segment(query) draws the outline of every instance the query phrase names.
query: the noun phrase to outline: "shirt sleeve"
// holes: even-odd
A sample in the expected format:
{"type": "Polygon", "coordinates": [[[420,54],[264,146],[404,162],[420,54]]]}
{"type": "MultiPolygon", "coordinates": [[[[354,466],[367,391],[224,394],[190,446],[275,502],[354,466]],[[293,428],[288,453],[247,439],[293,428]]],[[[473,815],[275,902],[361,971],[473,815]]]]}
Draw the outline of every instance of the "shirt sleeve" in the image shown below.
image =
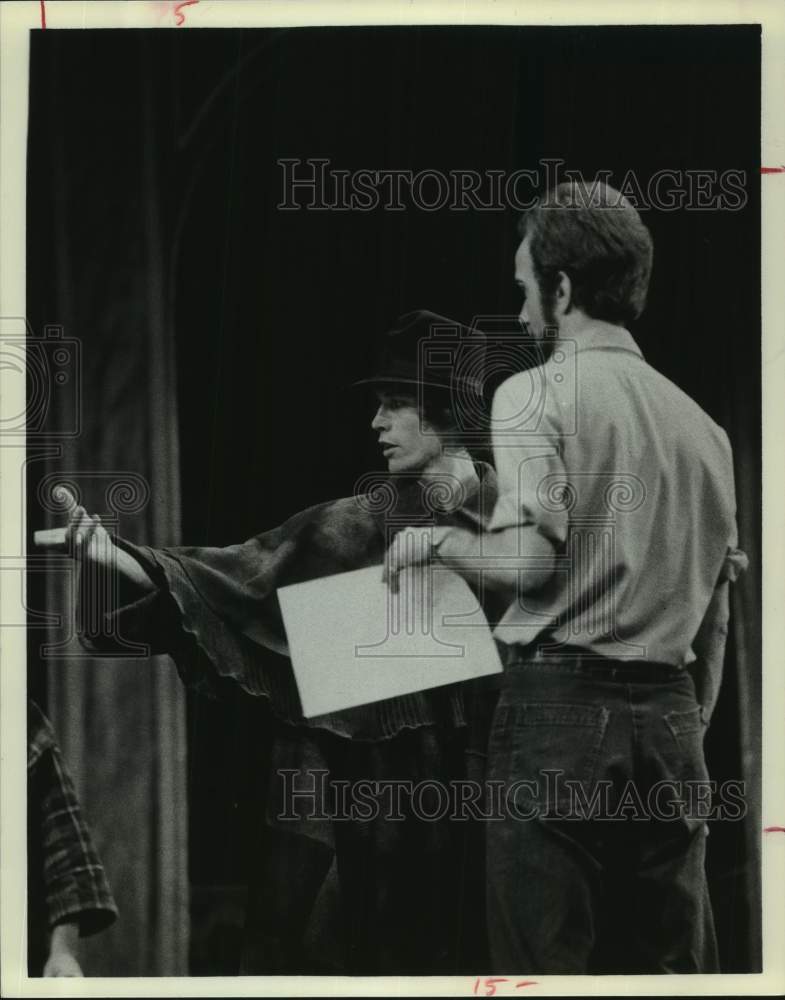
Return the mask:
{"type": "Polygon", "coordinates": [[[556,544],[562,544],[567,537],[569,488],[560,448],[560,420],[556,402],[546,393],[540,406],[532,398],[532,386],[536,384],[536,376],[524,373],[503,383],[495,393],[492,409],[492,428],[494,457],[498,482],[499,497],[488,528],[493,531],[517,526],[532,525],[544,536],[556,544]]]}
{"type": "Polygon", "coordinates": [[[729,505],[729,527],[727,541],[727,549],[723,559],[717,583],[719,585],[725,582],[734,583],[749,567],[749,560],[747,555],[738,545],[739,540],[738,532],[736,493],[733,456],[731,444],[728,436],[724,429],[717,428],[725,456],[724,477],[725,481],[723,491],[729,505]]]}
{"type": "Polygon", "coordinates": [[[723,562],[719,580],[720,583],[726,581],[735,582],[742,573],[746,571],[749,565],[749,559],[744,551],[736,547],[729,547],[723,562]]]}
{"type": "Polygon", "coordinates": [[[37,737],[38,751],[32,758],[28,768],[28,794],[32,800],[29,814],[39,827],[37,834],[41,847],[41,873],[49,930],[64,921],[78,924],[81,937],[93,934],[112,924],[117,916],[117,909],[100,859],[81,809],[70,774],[47,721],[41,716],[46,738],[37,737]]]}

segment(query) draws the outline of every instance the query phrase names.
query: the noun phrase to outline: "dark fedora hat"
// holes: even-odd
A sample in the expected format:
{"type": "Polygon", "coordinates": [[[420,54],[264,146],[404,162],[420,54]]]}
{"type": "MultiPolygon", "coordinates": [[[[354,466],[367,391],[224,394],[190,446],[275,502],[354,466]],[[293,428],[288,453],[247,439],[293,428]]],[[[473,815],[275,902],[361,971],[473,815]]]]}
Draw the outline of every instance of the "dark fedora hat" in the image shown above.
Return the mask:
{"type": "Polygon", "coordinates": [[[426,310],[415,310],[399,317],[392,328],[377,338],[375,361],[372,374],[355,382],[354,386],[416,386],[428,389],[442,390],[463,396],[467,394],[481,396],[483,389],[483,373],[485,358],[485,335],[478,330],[467,327],[457,321],[426,310]]]}

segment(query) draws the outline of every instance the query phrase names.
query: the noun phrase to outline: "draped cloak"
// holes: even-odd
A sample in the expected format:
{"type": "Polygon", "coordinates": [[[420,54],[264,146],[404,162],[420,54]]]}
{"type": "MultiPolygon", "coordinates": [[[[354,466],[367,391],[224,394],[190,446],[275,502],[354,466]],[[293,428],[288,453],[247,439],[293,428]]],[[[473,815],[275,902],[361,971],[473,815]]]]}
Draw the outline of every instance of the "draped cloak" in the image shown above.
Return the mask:
{"type": "MultiPolygon", "coordinates": [[[[116,540],[145,567],[157,589],[108,611],[82,596],[83,613],[99,609],[92,622],[83,622],[83,644],[96,655],[109,654],[126,642],[144,643],[151,652],[169,652],[188,687],[210,694],[217,678],[233,678],[247,693],[267,700],[275,736],[272,743],[262,847],[249,874],[249,903],[242,971],[249,974],[327,971],[375,974],[456,972],[460,967],[459,945],[472,922],[463,915],[472,879],[480,897],[479,854],[467,872],[470,835],[464,822],[425,822],[408,814],[404,823],[381,816],[369,822],[336,823],[328,813],[304,809],[297,819],[281,820],[281,774],[286,770],[353,780],[443,781],[465,777],[482,758],[493,681],[450,685],[304,720],[287,650],[276,588],[345,571],[379,565],[396,531],[412,524],[453,524],[478,533],[489,520],[496,500],[495,476],[489,466],[478,464],[479,481],[445,507],[445,488],[402,477],[384,477],[365,493],[316,505],[294,515],[278,527],[231,546],[150,548],[116,540]]],[[[495,611],[479,580],[471,581],[491,620],[495,611]]]]}

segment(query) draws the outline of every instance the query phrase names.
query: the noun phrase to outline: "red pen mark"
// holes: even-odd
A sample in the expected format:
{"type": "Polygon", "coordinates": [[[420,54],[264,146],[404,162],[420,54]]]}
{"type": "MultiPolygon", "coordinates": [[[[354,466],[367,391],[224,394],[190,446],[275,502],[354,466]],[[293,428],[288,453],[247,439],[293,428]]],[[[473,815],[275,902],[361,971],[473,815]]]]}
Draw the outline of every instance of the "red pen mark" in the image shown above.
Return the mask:
{"type": "Polygon", "coordinates": [[[46,15],[45,0],[40,0],[41,21],[41,25],[42,29],[46,29],[46,15]]]}
{"type": "Polygon", "coordinates": [[[484,990],[482,995],[487,996],[494,996],[497,991],[497,984],[509,982],[507,977],[493,977],[483,979],[477,978],[475,982],[473,992],[477,994],[482,982],[484,990]]]}
{"type": "MultiPolygon", "coordinates": [[[[479,977],[474,981],[473,994],[492,997],[496,995],[497,991],[497,985],[510,983],[509,977],[479,977]]],[[[522,980],[515,983],[515,989],[525,988],[531,986],[538,985],[538,981],[526,980],[522,980]]]]}
{"type": "Polygon", "coordinates": [[[785,173],[785,165],[781,166],[775,167],[760,167],[760,174],[768,174],[785,173]]]}
{"type": "Polygon", "coordinates": [[[183,0],[174,7],[174,13],[176,20],[177,26],[182,26],[185,22],[185,14],[180,9],[198,3],[198,0],[183,0]]]}
{"type": "Polygon", "coordinates": [[[772,826],[763,828],[763,833],[780,832],[785,833],[785,827],[781,826],[772,826]]]}

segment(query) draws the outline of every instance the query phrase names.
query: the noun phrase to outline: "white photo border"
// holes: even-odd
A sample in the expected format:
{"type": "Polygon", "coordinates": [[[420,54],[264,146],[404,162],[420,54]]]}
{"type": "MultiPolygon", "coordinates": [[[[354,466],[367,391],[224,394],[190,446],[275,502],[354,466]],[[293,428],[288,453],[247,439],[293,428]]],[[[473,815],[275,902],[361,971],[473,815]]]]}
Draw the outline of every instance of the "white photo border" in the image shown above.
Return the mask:
{"type": "MultiPolygon", "coordinates": [[[[40,29],[45,15],[47,30],[97,28],[154,28],[165,30],[236,27],[438,24],[535,25],[722,24],[759,23],[762,27],[762,166],[772,170],[762,176],[762,399],[763,445],[762,607],[763,621],[763,758],[762,813],[763,973],[751,975],[595,977],[541,976],[531,992],[540,995],[769,995],[785,993],[785,727],[785,673],[781,667],[785,640],[785,389],[785,72],[785,6],[778,0],[746,0],[745,4],[721,0],[662,0],[655,2],[560,0],[478,0],[458,4],[443,0],[392,3],[381,0],[293,0],[286,2],[207,0],[185,4],[154,2],[81,2],[28,0],[0,5],[0,200],[3,242],[0,248],[0,316],[25,316],[25,214],[29,33],[40,29]]],[[[25,757],[26,640],[24,628],[3,628],[0,679],[0,745],[2,761],[0,851],[1,993],[7,997],[194,996],[297,996],[472,995],[474,980],[469,977],[269,977],[28,979],[26,972],[25,911],[25,757]]],[[[16,551],[24,534],[23,447],[0,446],[0,555],[16,551]]],[[[0,370],[3,414],[24,410],[24,382],[0,370]]],[[[0,572],[0,602],[4,609],[20,604],[20,572],[0,572]]]]}

